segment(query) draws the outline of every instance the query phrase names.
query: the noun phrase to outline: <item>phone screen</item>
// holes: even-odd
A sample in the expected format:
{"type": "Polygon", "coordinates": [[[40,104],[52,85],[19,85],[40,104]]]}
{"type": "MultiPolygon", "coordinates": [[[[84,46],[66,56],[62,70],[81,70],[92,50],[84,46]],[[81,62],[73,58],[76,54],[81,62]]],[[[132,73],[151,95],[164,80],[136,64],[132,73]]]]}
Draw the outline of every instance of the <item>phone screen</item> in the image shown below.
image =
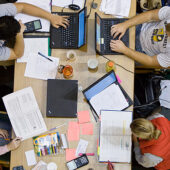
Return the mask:
{"type": "Polygon", "coordinates": [[[38,21],[34,21],[34,25],[35,29],[40,29],[41,28],[41,24],[39,20],[38,21]]]}

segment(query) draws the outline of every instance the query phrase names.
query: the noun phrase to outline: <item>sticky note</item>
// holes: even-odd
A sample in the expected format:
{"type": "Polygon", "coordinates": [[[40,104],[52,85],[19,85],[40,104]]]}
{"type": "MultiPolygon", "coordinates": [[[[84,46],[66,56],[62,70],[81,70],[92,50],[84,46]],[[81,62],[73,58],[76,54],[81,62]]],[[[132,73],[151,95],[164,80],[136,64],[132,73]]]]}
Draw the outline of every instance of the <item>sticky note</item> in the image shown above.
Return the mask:
{"type": "Polygon", "coordinates": [[[30,151],[26,151],[25,153],[28,166],[31,166],[36,164],[37,163],[36,160],[34,150],[28,150],[30,151]]]}
{"type": "Polygon", "coordinates": [[[66,161],[68,161],[72,160],[76,158],[76,149],[66,149],[66,161]]]}
{"type": "Polygon", "coordinates": [[[69,122],[67,134],[68,141],[78,141],[79,140],[79,136],[80,132],[79,125],[77,122],[69,122]]]}
{"type": "Polygon", "coordinates": [[[78,121],[81,125],[81,123],[85,123],[90,122],[90,116],[89,111],[81,111],[79,112],[78,113],[78,121]]]}
{"type": "Polygon", "coordinates": [[[116,75],[116,77],[119,83],[123,82],[122,81],[118,75],[116,75]]]}
{"type": "Polygon", "coordinates": [[[91,123],[84,123],[86,124],[81,124],[81,134],[84,135],[93,135],[93,124],[91,123]]]}

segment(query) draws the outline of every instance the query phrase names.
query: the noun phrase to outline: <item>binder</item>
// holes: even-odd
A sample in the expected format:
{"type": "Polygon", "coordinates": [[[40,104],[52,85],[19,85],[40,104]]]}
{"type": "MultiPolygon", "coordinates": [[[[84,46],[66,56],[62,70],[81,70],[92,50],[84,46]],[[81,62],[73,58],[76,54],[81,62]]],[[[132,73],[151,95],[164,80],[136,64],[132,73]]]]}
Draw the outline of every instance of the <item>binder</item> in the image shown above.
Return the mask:
{"type": "Polygon", "coordinates": [[[47,82],[47,105],[46,116],[49,117],[76,118],[77,116],[77,104],[78,86],[78,80],[68,80],[52,79],[48,79],[47,82]]]}
{"type": "MultiPolygon", "coordinates": [[[[121,91],[121,95],[125,97],[124,103],[126,99],[126,103],[127,102],[125,107],[120,107],[122,108],[120,110],[124,110],[133,104],[132,100],[131,99],[121,85],[119,84],[115,74],[113,70],[108,73],[95,82],[84,90],[83,89],[83,93],[88,103],[93,110],[99,118],[100,113],[97,110],[94,105],[95,104],[91,102],[94,97],[99,94],[106,89],[111,87],[111,85],[115,85],[115,87],[121,91]]],[[[119,110],[118,108],[101,108],[101,110],[119,110]]],[[[103,98],[99,99],[99,103],[102,103],[102,99],[103,98]]],[[[119,97],[118,95],[117,97],[119,97]]],[[[120,92],[119,93],[120,95],[120,92]]]]}

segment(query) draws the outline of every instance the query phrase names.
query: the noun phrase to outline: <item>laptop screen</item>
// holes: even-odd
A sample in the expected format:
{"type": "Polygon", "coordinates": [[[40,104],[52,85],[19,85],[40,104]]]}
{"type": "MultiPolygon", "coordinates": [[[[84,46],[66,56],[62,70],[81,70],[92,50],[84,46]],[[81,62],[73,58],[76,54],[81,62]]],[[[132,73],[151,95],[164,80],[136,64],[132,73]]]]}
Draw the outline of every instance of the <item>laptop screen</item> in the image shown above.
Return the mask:
{"type": "Polygon", "coordinates": [[[96,50],[100,51],[100,47],[101,41],[100,43],[101,37],[101,20],[99,16],[97,14],[96,16],[96,50]]]}
{"type": "Polygon", "coordinates": [[[85,29],[85,10],[82,10],[79,14],[79,37],[78,41],[79,39],[78,43],[78,47],[82,46],[83,44],[84,46],[85,38],[85,31],[84,33],[85,29]]]}

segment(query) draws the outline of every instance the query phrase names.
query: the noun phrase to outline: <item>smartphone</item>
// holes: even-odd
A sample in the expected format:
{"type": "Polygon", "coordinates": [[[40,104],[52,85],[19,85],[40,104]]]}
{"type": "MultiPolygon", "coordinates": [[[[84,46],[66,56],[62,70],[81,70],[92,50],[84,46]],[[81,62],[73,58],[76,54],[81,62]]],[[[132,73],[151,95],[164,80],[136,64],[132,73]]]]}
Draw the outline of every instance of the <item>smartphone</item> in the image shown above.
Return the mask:
{"type": "Polygon", "coordinates": [[[23,24],[27,27],[26,28],[24,32],[25,33],[33,32],[42,28],[41,21],[39,20],[33,20],[35,21],[31,21],[23,24]]]}
{"type": "Polygon", "coordinates": [[[90,162],[89,161],[86,155],[87,154],[83,154],[83,155],[66,163],[67,166],[69,170],[74,170],[86,165],[90,162]]]}
{"type": "Polygon", "coordinates": [[[12,170],[26,170],[22,167],[24,166],[17,166],[12,168],[14,169],[12,170]]]}

